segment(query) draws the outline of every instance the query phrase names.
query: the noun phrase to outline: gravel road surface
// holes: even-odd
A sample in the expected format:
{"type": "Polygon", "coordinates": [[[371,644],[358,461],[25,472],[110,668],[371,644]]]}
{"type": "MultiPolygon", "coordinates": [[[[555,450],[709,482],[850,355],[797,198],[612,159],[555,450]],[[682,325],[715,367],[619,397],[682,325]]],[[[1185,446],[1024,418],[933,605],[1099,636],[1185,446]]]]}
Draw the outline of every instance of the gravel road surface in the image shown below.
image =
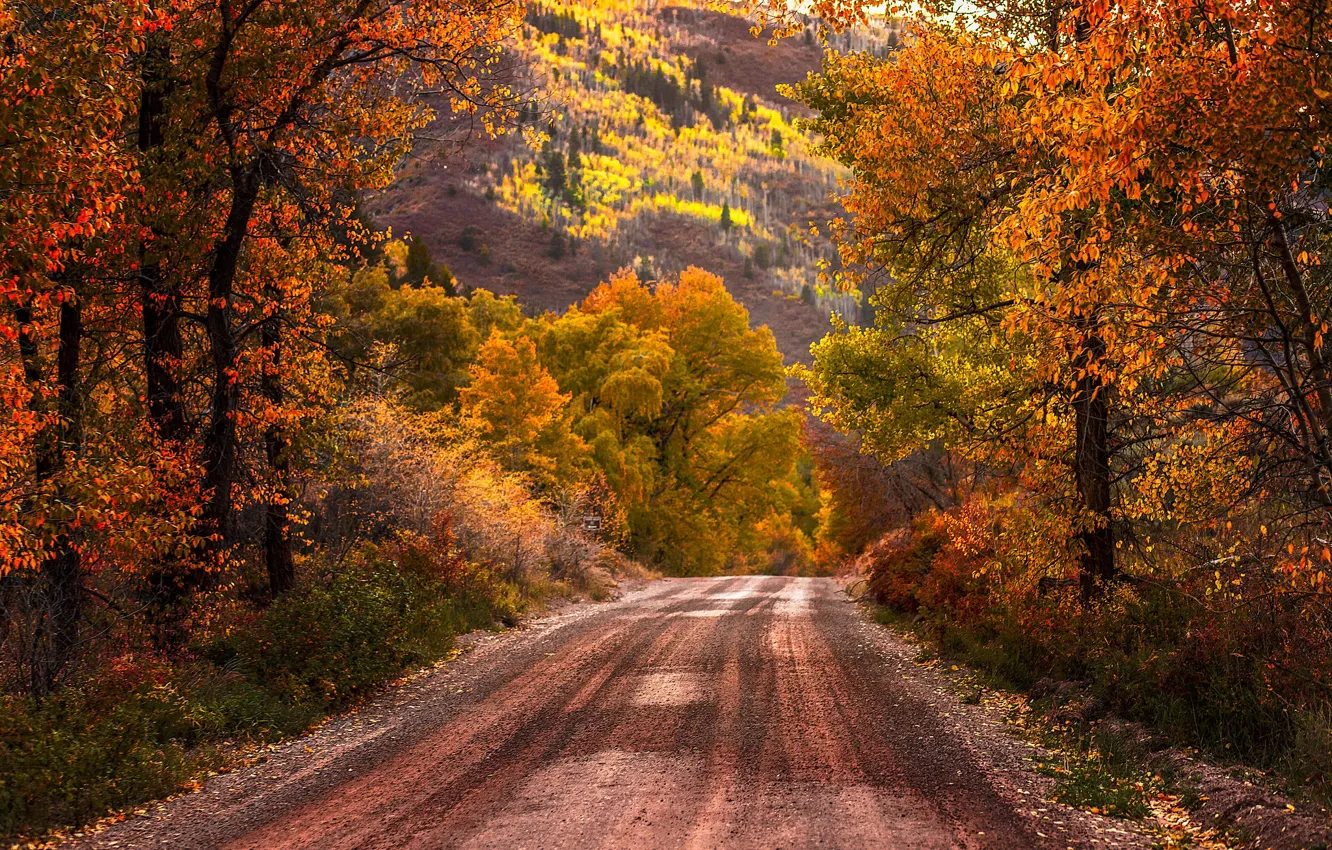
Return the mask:
{"type": "Polygon", "coordinates": [[[209,780],[203,788],[70,845],[79,848],[227,848],[231,850],[458,848],[1012,848],[1136,846],[1135,835],[1089,829],[1079,814],[1041,801],[1041,783],[1024,766],[1021,746],[970,706],[962,706],[911,663],[911,649],[865,619],[832,580],[773,577],[661,580],[608,604],[583,606],[516,631],[480,638],[465,656],[390,691],[365,709],[273,751],[263,762],[209,780]]]}

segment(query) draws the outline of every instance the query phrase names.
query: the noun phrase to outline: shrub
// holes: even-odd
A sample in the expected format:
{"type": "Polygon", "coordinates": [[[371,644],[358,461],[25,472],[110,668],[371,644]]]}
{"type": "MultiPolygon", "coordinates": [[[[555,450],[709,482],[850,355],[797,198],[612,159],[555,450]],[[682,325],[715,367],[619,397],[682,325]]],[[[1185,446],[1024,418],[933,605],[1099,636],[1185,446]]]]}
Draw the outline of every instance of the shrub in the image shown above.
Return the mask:
{"type": "Polygon", "coordinates": [[[191,751],[188,746],[198,739],[185,698],[171,686],[147,682],[123,683],[109,680],[66,689],[40,702],[26,697],[0,697],[0,838],[84,821],[130,802],[166,795],[212,758],[208,751],[191,751]]]}
{"type": "Polygon", "coordinates": [[[560,578],[572,559],[592,560],[603,546],[573,531],[574,514],[564,518],[534,495],[528,478],[506,471],[472,444],[441,446],[426,427],[410,428],[400,409],[372,401],[352,412],[364,484],[356,494],[363,513],[383,516],[394,526],[428,539],[432,548],[487,567],[495,576],[528,590],[551,577],[560,578]]]}
{"type": "Polygon", "coordinates": [[[868,576],[868,592],[872,599],[899,612],[913,614],[920,609],[922,591],[926,584],[935,556],[946,542],[939,528],[934,526],[926,515],[905,528],[892,531],[871,545],[857,563],[868,576]]]}
{"type": "Polygon", "coordinates": [[[30,698],[0,697],[0,838],[85,822],[114,809],[170,794],[191,777],[220,761],[219,746],[234,740],[266,741],[301,732],[329,713],[367,695],[412,666],[434,661],[448,652],[456,635],[498,622],[514,622],[527,605],[522,591],[419,537],[409,535],[386,544],[366,546],[341,564],[306,564],[301,587],[255,615],[218,624],[218,636],[200,641],[196,659],[169,664],[125,656],[104,668],[98,676],[39,702],[30,698]]]}
{"type": "Polygon", "coordinates": [[[236,633],[207,648],[210,656],[221,665],[239,670],[249,679],[289,703],[333,708],[383,683],[410,660],[397,638],[404,626],[404,609],[408,604],[406,588],[382,573],[361,569],[336,575],[325,585],[311,588],[306,592],[287,596],[266,610],[250,629],[236,633]]]}
{"type": "Polygon", "coordinates": [[[250,626],[221,638],[207,646],[204,653],[220,667],[240,672],[246,679],[290,705],[318,714],[342,707],[383,685],[407,667],[435,660],[450,651],[453,636],[513,615],[507,591],[499,590],[494,607],[483,592],[479,575],[467,575],[450,559],[433,557],[418,539],[387,547],[368,546],[345,565],[329,569],[303,592],[288,595],[265,610],[250,626]]]}
{"type": "Polygon", "coordinates": [[[457,243],[462,250],[469,253],[476,251],[481,245],[481,238],[483,231],[476,225],[466,225],[458,238],[457,243]]]}
{"type": "Polygon", "coordinates": [[[912,620],[915,629],[944,655],[963,660],[998,685],[1027,689],[1043,678],[1085,681],[1096,700],[1121,716],[1151,726],[1179,744],[1203,748],[1224,759],[1275,769],[1321,800],[1332,799],[1327,767],[1332,761],[1332,703],[1323,684],[1330,658],[1325,623],[1299,601],[1260,585],[1261,575],[1242,565],[1224,572],[1214,564],[1202,576],[1120,581],[1093,607],[1080,604],[1066,583],[1033,581],[1029,565],[1004,563],[1004,524],[1021,516],[1010,504],[975,496],[962,507],[928,510],[869,546],[856,564],[867,577],[869,597],[912,620]],[[1225,607],[1210,604],[1211,589],[1231,587],[1225,607]]]}

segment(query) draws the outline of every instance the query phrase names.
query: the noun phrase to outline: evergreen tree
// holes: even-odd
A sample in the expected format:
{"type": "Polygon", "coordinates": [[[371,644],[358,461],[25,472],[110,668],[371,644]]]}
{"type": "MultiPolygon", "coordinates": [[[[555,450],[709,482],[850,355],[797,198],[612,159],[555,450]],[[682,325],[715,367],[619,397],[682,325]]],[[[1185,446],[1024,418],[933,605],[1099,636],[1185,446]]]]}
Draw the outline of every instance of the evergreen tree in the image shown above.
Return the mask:
{"type": "Polygon", "coordinates": [[[443,288],[450,297],[455,295],[455,280],[450,270],[443,264],[433,262],[426,244],[414,236],[408,241],[404,262],[404,272],[401,283],[419,286],[429,283],[443,288]]]}
{"type": "Polygon", "coordinates": [[[771,249],[769,244],[765,242],[755,247],[753,254],[753,262],[760,268],[767,270],[771,265],[771,249]]]}
{"type": "Polygon", "coordinates": [[[571,134],[570,139],[567,157],[567,168],[569,172],[569,177],[571,182],[577,182],[580,178],[580,174],[583,164],[581,155],[582,149],[582,144],[580,140],[580,133],[571,134]]]}
{"type": "Polygon", "coordinates": [[[404,263],[405,271],[403,278],[403,282],[418,286],[429,273],[431,262],[429,251],[423,242],[413,236],[408,239],[404,263]]]}
{"type": "Polygon", "coordinates": [[[545,173],[543,185],[553,198],[562,198],[566,192],[568,181],[565,158],[563,153],[555,149],[548,144],[543,163],[543,169],[545,173]]]}

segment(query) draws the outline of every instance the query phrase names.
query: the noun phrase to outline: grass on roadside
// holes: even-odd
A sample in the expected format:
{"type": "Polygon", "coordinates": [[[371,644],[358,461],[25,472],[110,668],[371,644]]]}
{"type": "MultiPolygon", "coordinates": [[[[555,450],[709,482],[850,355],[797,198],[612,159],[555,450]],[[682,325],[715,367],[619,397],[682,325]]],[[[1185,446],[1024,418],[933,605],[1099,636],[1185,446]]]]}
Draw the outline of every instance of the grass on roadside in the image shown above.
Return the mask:
{"type": "Polygon", "coordinates": [[[1175,789],[1167,771],[1132,741],[1107,729],[1056,727],[1038,730],[1036,737],[1051,757],[1037,760],[1036,771],[1057,780],[1053,800],[1089,812],[1139,820],[1151,815],[1150,800],[1163,793],[1173,793],[1175,789]]]}

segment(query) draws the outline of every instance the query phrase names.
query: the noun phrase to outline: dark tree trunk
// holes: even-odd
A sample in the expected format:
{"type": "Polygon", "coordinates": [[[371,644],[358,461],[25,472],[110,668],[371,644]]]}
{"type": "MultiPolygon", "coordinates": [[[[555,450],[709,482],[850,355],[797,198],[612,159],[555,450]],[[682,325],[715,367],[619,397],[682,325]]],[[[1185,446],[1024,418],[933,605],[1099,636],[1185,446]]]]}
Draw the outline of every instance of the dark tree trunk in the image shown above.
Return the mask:
{"type": "MultiPolygon", "coordinates": [[[[178,374],[185,353],[180,326],[182,295],[181,282],[165,275],[158,251],[165,240],[159,228],[149,220],[150,237],[139,245],[139,285],[148,424],[164,443],[180,445],[191,433],[178,374]]],[[[151,34],[142,58],[141,73],[142,86],[138,115],[137,145],[145,170],[161,166],[153,160],[165,141],[164,122],[169,81],[170,54],[167,40],[162,33],[151,34]]],[[[150,596],[149,618],[153,626],[153,640],[159,649],[173,648],[183,639],[180,603],[190,589],[202,583],[205,574],[195,566],[182,564],[170,558],[160,558],[146,576],[146,586],[150,596]]]]}
{"type": "Polygon", "coordinates": [[[15,307],[15,316],[18,326],[18,344],[25,381],[32,387],[36,387],[41,380],[42,371],[33,313],[30,307],[26,306],[15,307]]]}
{"type": "MultiPolygon", "coordinates": [[[[272,494],[265,508],[265,560],[270,583],[270,593],[273,600],[289,591],[294,583],[294,563],[289,528],[289,496],[290,446],[282,426],[275,421],[267,427],[265,434],[266,455],[272,481],[272,494]]],[[[268,355],[262,380],[262,391],[267,403],[278,409],[284,400],[281,370],[282,360],[281,319],[276,306],[280,296],[274,287],[266,286],[265,291],[266,299],[272,312],[265,320],[262,329],[262,344],[268,355]]]]}
{"type": "MultiPolygon", "coordinates": [[[[148,412],[149,418],[159,436],[168,441],[181,441],[187,434],[187,423],[180,385],[174,370],[183,358],[183,343],[179,325],[181,298],[179,284],[164,279],[160,261],[150,255],[150,246],[141,243],[139,275],[148,412]]],[[[169,58],[167,43],[158,35],[153,35],[143,57],[142,88],[138,117],[138,150],[145,155],[160,148],[164,140],[163,124],[167,81],[165,71],[169,58]]],[[[159,235],[154,229],[153,237],[155,242],[159,235]]]]}
{"type": "Polygon", "coordinates": [[[213,368],[210,419],[204,447],[204,485],[208,494],[203,517],[208,538],[207,553],[215,553],[225,547],[230,531],[234,487],[237,477],[239,460],[236,419],[240,398],[240,385],[237,373],[238,347],[234,324],[233,288],[243,246],[260,188],[258,169],[251,167],[233,172],[233,194],[221,241],[216,247],[209,273],[209,302],[205,322],[213,368]]]}
{"type": "Polygon", "coordinates": [[[1110,519],[1112,493],[1109,440],[1109,391],[1094,368],[1105,354],[1105,342],[1095,332],[1089,336],[1075,361],[1075,368],[1081,373],[1073,402],[1076,432],[1075,457],[1075,479],[1085,518],[1091,525],[1080,532],[1079,539],[1083,545],[1079,573],[1081,595],[1084,602],[1098,596],[1115,575],[1115,541],[1110,519]]]}
{"type": "Polygon", "coordinates": [[[141,267],[139,278],[143,326],[145,370],[147,387],[148,416],[158,435],[165,440],[175,442],[183,440],[188,432],[180,385],[174,370],[183,359],[183,342],[179,326],[179,318],[181,299],[178,287],[163,281],[160,264],[146,261],[141,267]]]}
{"type": "MultiPolygon", "coordinates": [[[[1291,328],[1285,334],[1299,339],[1307,365],[1308,379],[1290,383],[1290,408],[1309,412],[1305,419],[1308,436],[1302,440],[1306,461],[1314,471],[1309,487],[1314,499],[1325,506],[1332,505],[1332,455],[1328,442],[1332,437],[1332,368],[1327,361],[1320,328],[1323,310],[1316,307],[1290,245],[1285,223],[1274,210],[1268,214],[1267,222],[1271,231],[1273,248],[1294,309],[1290,321],[1276,320],[1284,329],[1287,324],[1291,328]],[[1316,406],[1298,399],[1296,394],[1309,396],[1316,401],[1316,406]]],[[[1287,344],[1286,363],[1295,361],[1295,352],[1291,350],[1292,340],[1287,344]]],[[[1276,307],[1269,299],[1270,308],[1276,307]]]]}
{"type": "MultiPolygon", "coordinates": [[[[36,578],[37,621],[34,630],[29,686],[36,696],[44,696],[54,689],[73,656],[78,642],[82,596],[81,556],[67,528],[52,541],[51,550],[40,564],[36,578]]],[[[82,442],[83,400],[79,379],[80,359],[83,330],[81,305],[70,293],[59,309],[58,345],[56,355],[56,417],[52,426],[39,436],[35,464],[35,475],[40,486],[53,482],[56,500],[62,499],[60,476],[64,472],[68,455],[78,451],[82,442]]],[[[29,329],[19,339],[25,374],[32,381],[40,378],[42,372],[35,337],[29,329]]],[[[31,329],[32,314],[26,310],[20,312],[20,321],[31,329]]]]}

